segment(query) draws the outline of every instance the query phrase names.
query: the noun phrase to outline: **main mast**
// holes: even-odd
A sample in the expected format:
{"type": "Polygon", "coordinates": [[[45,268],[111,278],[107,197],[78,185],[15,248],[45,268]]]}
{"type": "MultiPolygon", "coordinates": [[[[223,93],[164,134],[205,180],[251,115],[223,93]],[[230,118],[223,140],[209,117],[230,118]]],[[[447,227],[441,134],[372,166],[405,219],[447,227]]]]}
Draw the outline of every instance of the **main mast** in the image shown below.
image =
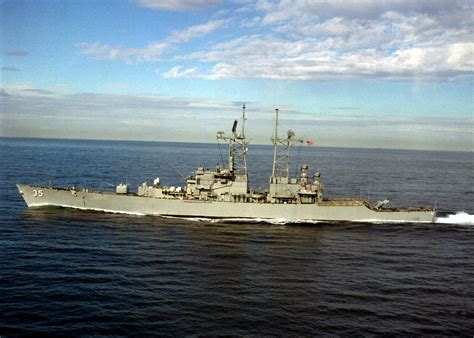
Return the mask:
{"type": "Polygon", "coordinates": [[[279,113],[279,109],[275,109],[275,124],[274,137],[272,138],[272,142],[274,146],[274,151],[272,169],[272,182],[275,177],[282,177],[289,178],[290,154],[290,148],[292,144],[299,143],[303,143],[303,139],[295,139],[295,134],[293,130],[288,130],[287,137],[283,138],[278,137],[279,113]]]}
{"type": "Polygon", "coordinates": [[[246,141],[245,134],[245,125],[246,121],[245,112],[246,107],[244,102],[242,109],[242,129],[241,133],[242,141],[241,147],[242,145],[243,162],[244,172],[246,181],[248,182],[247,159],[247,153],[248,151],[247,146],[248,142],[246,141]]]}
{"type": "Polygon", "coordinates": [[[240,134],[237,133],[237,125],[239,121],[235,120],[232,127],[232,135],[228,137],[224,135],[224,132],[217,132],[217,140],[221,139],[229,143],[228,168],[229,172],[234,176],[238,176],[240,180],[248,181],[247,160],[247,154],[248,150],[247,148],[248,142],[245,137],[245,124],[246,120],[245,113],[245,104],[243,104],[242,109],[242,126],[240,134]]]}
{"type": "Polygon", "coordinates": [[[274,147],[274,152],[272,168],[272,177],[275,177],[275,171],[276,167],[278,144],[277,146],[278,134],[278,125],[279,113],[279,109],[275,109],[276,116],[275,119],[275,125],[274,136],[272,140],[274,147]]]}

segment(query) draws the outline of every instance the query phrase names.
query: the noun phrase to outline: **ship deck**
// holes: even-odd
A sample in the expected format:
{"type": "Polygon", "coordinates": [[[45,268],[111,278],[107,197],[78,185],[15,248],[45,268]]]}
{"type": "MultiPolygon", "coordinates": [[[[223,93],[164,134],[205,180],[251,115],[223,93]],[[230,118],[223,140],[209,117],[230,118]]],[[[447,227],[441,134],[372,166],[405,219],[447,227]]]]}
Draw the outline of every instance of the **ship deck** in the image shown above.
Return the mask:
{"type": "MultiPolygon", "coordinates": [[[[422,211],[420,212],[436,211],[436,208],[412,208],[414,207],[406,208],[381,208],[377,209],[372,206],[368,201],[355,198],[334,198],[330,199],[325,199],[317,203],[318,206],[332,207],[345,206],[364,206],[369,209],[379,212],[395,212],[406,211],[411,212],[422,211]]],[[[58,191],[73,191],[109,195],[117,195],[116,192],[96,190],[88,188],[66,187],[31,185],[31,187],[46,189],[50,189],[58,191]]],[[[178,199],[183,200],[182,197],[169,196],[163,199],[178,199]]],[[[132,192],[122,195],[126,196],[140,196],[135,193],[132,192]]],[[[249,201],[248,204],[256,204],[254,203],[262,204],[262,202],[249,201]]],[[[270,204],[272,203],[264,201],[263,204],[270,204]]],[[[199,201],[197,200],[191,200],[183,199],[186,201],[199,201]]],[[[198,200],[201,202],[213,202],[211,201],[204,201],[198,200]]],[[[221,201],[213,201],[215,202],[228,203],[221,201]]]]}

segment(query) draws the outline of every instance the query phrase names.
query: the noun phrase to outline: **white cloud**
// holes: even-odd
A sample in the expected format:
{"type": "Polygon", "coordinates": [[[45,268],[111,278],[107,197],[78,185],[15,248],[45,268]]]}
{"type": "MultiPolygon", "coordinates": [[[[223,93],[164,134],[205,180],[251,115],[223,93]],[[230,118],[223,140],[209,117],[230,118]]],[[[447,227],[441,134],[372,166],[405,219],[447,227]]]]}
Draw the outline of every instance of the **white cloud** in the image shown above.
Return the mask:
{"type": "MultiPolygon", "coordinates": [[[[220,101],[208,98],[172,97],[152,95],[76,93],[61,94],[48,88],[37,88],[27,84],[0,86],[0,136],[60,137],[73,138],[97,138],[180,141],[201,141],[208,142],[215,139],[215,131],[229,128],[232,120],[240,116],[241,103],[220,101]]],[[[399,146],[383,137],[405,132],[404,139],[415,141],[417,145],[429,146],[430,142],[441,142],[439,147],[472,150],[472,129],[474,121],[471,117],[448,118],[437,116],[415,117],[379,114],[372,116],[366,114],[358,107],[334,107],[332,111],[340,109],[346,112],[332,113],[316,113],[296,110],[288,107],[283,110],[282,128],[295,128],[299,135],[313,135],[317,129],[318,144],[348,146],[354,146],[353,139],[356,135],[367,135],[368,131],[379,134],[368,137],[360,146],[373,146],[375,140],[379,137],[385,146],[399,146]],[[456,141],[456,145],[449,145],[448,138],[456,141]],[[419,133],[423,133],[423,140],[419,140],[419,133]],[[438,137],[443,134],[442,142],[438,137]]],[[[252,143],[267,143],[272,132],[273,120],[273,107],[254,104],[247,105],[248,117],[248,136],[252,138],[252,143]]]]}
{"type": "Polygon", "coordinates": [[[176,31],[166,40],[172,43],[178,43],[185,42],[194,38],[206,35],[212,32],[225,25],[230,20],[211,20],[206,23],[192,26],[182,31],[176,31]]]}
{"type": "MultiPolygon", "coordinates": [[[[39,117],[45,114],[59,118],[68,115],[95,116],[99,119],[103,117],[125,117],[136,116],[141,114],[153,116],[159,115],[168,119],[170,112],[222,112],[233,109],[233,105],[207,99],[179,97],[173,97],[154,95],[128,94],[71,93],[66,94],[49,89],[35,87],[27,83],[21,84],[0,86],[0,90],[3,94],[3,113],[24,114],[35,114],[39,117]]],[[[115,87],[123,84],[110,84],[115,87]]]]}
{"type": "MultiPolygon", "coordinates": [[[[301,80],[372,77],[404,80],[415,78],[422,80],[430,80],[440,78],[451,79],[474,72],[474,64],[472,56],[474,52],[474,43],[458,43],[432,47],[431,46],[401,49],[391,53],[373,48],[357,50],[337,50],[324,47],[343,44],[344,40],[335,39],[330,41],[318,42],[311,39],[294,42],[255,37],[250,36],[248,40],[238,40],[241,44],[230,49],[215,49],[209,52],[191,54],[186,58],[190,60],[194,59],[207,63],[215,63],[210,73],[204,74],[195,67],[186,69],[181,66],[176,66],[166,73],[166,77],[190,77],[212,79],[256,78],[301,80]]],[[[238,41],[228,41],[229,46],[235,45],[238,41]]]]}
{"type": "Polygon", "coordinates": [[[267,24],[276,23],[293,18],[298,18],[317,17],[323,19],[334,17],[344,17],[352,19],[356,18],[363,19],[376,19],[385,13],[392,11],[398,13],[411,15],[415,13],[425,13],[429,15],[446,15],[450,16],[452,12],[460,13],[458,12],[472,13],[473,3],[468,0],[457,0],[443,1],[421,0],[416,1],[406,0],[388,0],[384,1],[376,0],[360,0],[356,1],[340,0],[291,0],[269,1],[257,1],[255,9],[266,12],[265,21],[267,24]]]}
{"type": "Polygon", "coordinates": [[[165,52],[170,50],[172,47],[195,38],[204,36],[218,29],[228,23],[230,20],[210,20],[207,23],[191,26],[184,30],[180,31],[174,31],[170,36],[163,40],[153,42],[141,48],[130,48],[122,46],[111,46],[99,43],[81,43],[79,46],[84,54],[94,57],[100,60],[120,60],[128,62],[155,61],[165,52]]]}
{"type": "MultiPolygon", "coordinates": [[[[378,78],[405,80],[452,80],[474,75],[473,55],[474,31],[473,1],[392,0],[387,1],[371,0],[350,1],[342,0],[288,0],[274,1],[260,0],[252,3],[246,3],[233,12],[219,12],[228,16],[173,32],[166,38],[138,48],[92,43],[81,44],[84,53],[103,60],[122,60],[128,62],[188,61],[189,66],[173,65],[160,75],[169,78],[234,79],[249,79],[304,80],[378,78]],[[175,47],[192,39],[205,36],[221,28],[228,26],[232,21],[238,28],[217,37],[214,43],[205,43],[198,49],[177,56],[175,47]]],[[[148,5],[188,9],[192,6],[210,6],[214,1],[188,2],[149,1],[148,5]]]]}
{"type": "Polygon", "coordinates": [[[52,95],[56,93],[55,89],[61,89],[61,87],[52,89],[37,88],[29,83],[15,83],[17,84],[5,85],[0,85],[0,89],[4,94],[8,96],[12,95],[16,95],[24,97],[37,96],[43,96],[47,95],[48,96],[52,95]]]}
{"type": "Polygon", "coordinates": [[[197,77],[210,79],[255,78],[305,80],[331,79],[378,78],[409,80],[449,80],[474,75],[473,32],[474,20],[472,14],[473,5],[468,1],[436,2],[423,0],[416,2],[400,0],[383,2],[371,0],[353,2],[339,0],[323,1],[270,1],[262,0],[255,3],[256,16],[240,20],[242,27],[255,28],[258,34],[234,37],[228,40],[220,41],[210,48],[175,57],[175,61],[193,59],[196,63],[189,72],[180,67],[179,77],[197,77]],[[213,64],[212,70],[206,74],[199,70],[198,63],[213,64]],[[270,29],[256,29],[254,22],[266,23],[270,29]]]}
{"type": "Polygon", "coordinates": [[[103,84],[103,87],[108,90],[117,91],[124,90],[128,88],[129,87],[128,84],[124,83],[114,82],[112,83],[107,83],[103,84]]]}
{"type": "Polygon", "coordinates": [[[224,102],[207,98],[173,97],[153,95],[80,93],[60,94],[46,89],[33,87],[27,84],[11,86],[0,86],[0,136],[56,137],[75,138],[134,139],[143,140],[188,141],[210,141],[215,139],[215,131],[231,123],[231,118],[227,117],[230,111],[239,112],[240,108],[230,102],[224,102]],[[208,128],[211,124],[216,124],[216,128],[208,128]]]}
{"type": "Polygon", "coordinates": [[[196,10],[200,9],[214,6],[223,2],[223,0],[136,0],[136,3],[143,7],[155,9],[159,10],[178,11],[196,10]]]}
{"type": "Polygon", "coordinates": [[[125,119],[127,120],[122,120],[121,123],[132,126],[137,126],[145,128],[155,127],[160,125],[160,120],[156,119],[125,119]]]}
{"type": "Polygon", "coordinates": [[[167,72],[163,73],[164,78],[187,78],[191,77],[196,78],[202,77],[197,68],[184,69],[182,66],[176,66],[172,68],[167,72]]]}
{"type": "Polygon", "coordinates": [[[168,50],[172,47],[172,43],[167,41],[163,42],[154,42],[149,44],[142,48],[127,48],[123,46],[113,46],[97,43],[81,43],[79,46],[84,54],[88,55],[100,60],[121,60],[130,63],[134,61],[140,62],[141,61],[155,61],[159,58],[161,54],[168,50]]]}

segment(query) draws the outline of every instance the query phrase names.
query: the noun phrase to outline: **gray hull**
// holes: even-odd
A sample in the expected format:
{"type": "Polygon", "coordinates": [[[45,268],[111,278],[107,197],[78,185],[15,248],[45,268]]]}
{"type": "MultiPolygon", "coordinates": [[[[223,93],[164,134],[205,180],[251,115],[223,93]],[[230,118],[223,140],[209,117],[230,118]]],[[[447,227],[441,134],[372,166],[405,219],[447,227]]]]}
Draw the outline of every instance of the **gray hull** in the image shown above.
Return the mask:
{"type": "Polygon", "coordinates": [[[154,215],[188,217],[221,218],[283,219],[290,221],[320,221],[383,222],[432,223],[437,213],[434,209],[389,209],[373,210],[361,201],[328,201],[318,204],[286,204],[210,201],[145,197],[132,194],[120,194],[101,192],[92,192],[85,190],[72,190],[17,184],[20,193],[29,207],[50,206],[55,206],[120,213],[147,215],[154,215]]]}

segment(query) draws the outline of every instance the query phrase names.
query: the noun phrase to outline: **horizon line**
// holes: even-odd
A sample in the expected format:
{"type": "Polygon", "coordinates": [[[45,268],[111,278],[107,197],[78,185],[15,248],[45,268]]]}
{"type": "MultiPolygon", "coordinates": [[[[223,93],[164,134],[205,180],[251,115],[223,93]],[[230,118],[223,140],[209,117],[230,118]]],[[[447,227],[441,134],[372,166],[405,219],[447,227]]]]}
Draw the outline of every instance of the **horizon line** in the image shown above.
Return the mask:
{"type": "MultiPolygon", "coordinates": [[[[126,139],[106,139],[84,138],[51,137],[14,136],[4,136],[0,135],[0,139],[19,139],[42,140],[55,140],[78,141],[87,141],[110,142],[110,141],[117,142],[136,142],[159,143],[169,143],[192,144],[206,144],[213,145],[213,142],[193,141],[178,141],[148,140],[126,139]]],[[[319,146],[318,145],[303,146],[309,148],[327,148],[350,149],[384,150],[420,151],[445,152],[450,152],[473,153],[474,149],[468,150],[439,149],[413,148],[380,147],[352,146],[333,146],[329,145],[319,146]]],[[[249,145],[266,146],[272,147],[272,143],[260,143],[249,143],[249,145]]]]}

